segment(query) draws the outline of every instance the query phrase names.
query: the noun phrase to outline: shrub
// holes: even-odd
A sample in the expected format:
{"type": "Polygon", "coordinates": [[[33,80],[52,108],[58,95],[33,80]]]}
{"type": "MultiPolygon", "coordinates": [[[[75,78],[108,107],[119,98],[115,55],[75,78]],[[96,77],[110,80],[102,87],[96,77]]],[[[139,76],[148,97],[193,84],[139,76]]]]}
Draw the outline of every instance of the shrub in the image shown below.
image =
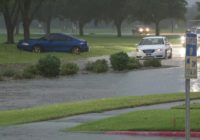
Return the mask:
{"type": "Polygon", "coordinates": [[[0,81],[3,81],[4,80],[2,75],[0,75],[0,81]]]}
{"type": "Polygon", "coordinates": [[[127,67],[129,70],[136,69],[137,69],[141,67],[141,65],[139,61],[140,60],[135,59],[137,58],[132,57],[131,59],[130,57],[127,65],[127,67]]]}
{"type": "Polygon", "coordinates": [[[16,71],[12,69],[5,69],[2,74],[2,76],[9,77],[13,77],[16,73],[16,71]]]}
{"type": "Polygon", "coordinates": [[[35,74],[34,74],[30,72],[25,70],[24,72],[23,70],[22,77],[22,78],[27,79],[31,79],[35,77],[35,74]]]}
{"type": "Polygon", "coordinates": [[[77,64],[73,63],[70,63],[62,65],[61,70],[61,75],[72,75],[76,74],[79,70],[79,68],[77,64]]]}
{"type": "Polygon", "coordinates": [[[27,67],[23,70],[23,73],[30,73],[34,75],[40,74],[39,73],[39,72],[36,66],[37,65],[31,65],[27,67]]]}
{"type": "Polygon", "coordinates": [[[92,62],[88,62],[85,67],[85,69],[89,71],[93,71],[93,63],[92,62]]]}
{"type": "Polygon", "coordinates": [[[108,65],[107,61],[103,59],[104,60],[98,60],[92,63],[90,62],[86,64],[86,70],[91,71],[96,73],[100,73],[107,72],[109,68],[108,65]]]}
{"type": "Polygon", "coordinates": [[[18,80],[24,79],[22,75],[22,73],[16,73],[13,77],[13,79],[18,80]]]}
{"type": "Polygon", "coordinates": [[[110,59],[111,63],[113,69],[116,70],[121,71],[127,69],[127,65],[129,60],[129,58],[127,54],[123,52],[121,52],[111,55],[110,59]]]}
{"type": "Polygon", "coordinates": [[[161,66],[161,61],[158,59],[148,59],[150,60],[145,60],[143,63],[144,66],[147,67],[161,67],[162,65],[161,66]]]}
{"type": "Polygon", "coordinates": [[[60,71],[60,63],[61,65],[60,59],[54,56],[48,55],[47,56],[40,59],[39,60],[36,66],[39,72],[39,74],[43,75],[41,76],[50,77],[55,77],[59,75],[60,71]]]}

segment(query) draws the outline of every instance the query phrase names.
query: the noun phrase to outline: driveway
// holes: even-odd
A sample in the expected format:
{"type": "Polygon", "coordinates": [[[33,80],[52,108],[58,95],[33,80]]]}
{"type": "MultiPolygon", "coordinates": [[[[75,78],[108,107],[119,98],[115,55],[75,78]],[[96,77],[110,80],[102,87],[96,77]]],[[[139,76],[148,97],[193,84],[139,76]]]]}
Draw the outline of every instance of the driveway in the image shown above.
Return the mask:
{"type": "MultiPolygon", "coordinates": [[[[168,93],[179,92],[184,91],[184,61],[180,54],[182,54],[181,52],[183,48],[174,48],[174,58],[169,60],[163,60],[163,65],[173,65],[177,67],[145,70],[139,70],[127,72],[109,72],[105,74],[79,74],[75,76],[63,77],[52,79],[19,80],[7,81],[0,82],[0,110],[4,110],[20,108],[24,108],[55,103],[75,101],[92,99],[113,97],[120,96],[132,96],[136,95],[163,94],[168,93]]],[[[191,87],[191,91],[200,91],[200,84],[199,79],[192,81],[191,87]]],[[[97,58],[90,58],[91,61],[97,58]]],[[[81,62],[87,62],[86,60],[81,62]]]]}

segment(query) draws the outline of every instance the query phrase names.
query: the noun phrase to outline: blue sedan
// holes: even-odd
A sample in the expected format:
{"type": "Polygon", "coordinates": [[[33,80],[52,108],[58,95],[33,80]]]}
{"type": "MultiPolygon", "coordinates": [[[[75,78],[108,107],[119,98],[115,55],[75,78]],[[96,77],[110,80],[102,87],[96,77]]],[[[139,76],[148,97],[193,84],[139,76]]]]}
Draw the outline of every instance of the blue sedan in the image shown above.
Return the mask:
{"type": "Polygon", "coordinates": [[[53,33],[55,34],[50,34],[38,39],[32,39],[24,40],[20,40],[18,44],[17,43],[17,48],[21,49],[38,53],[43,52],[68,52],[77,53],[89,51],[89,47],[87,43],[87,41],[75,38],[74,37],[63,34],[57,33],[53,33]]]}

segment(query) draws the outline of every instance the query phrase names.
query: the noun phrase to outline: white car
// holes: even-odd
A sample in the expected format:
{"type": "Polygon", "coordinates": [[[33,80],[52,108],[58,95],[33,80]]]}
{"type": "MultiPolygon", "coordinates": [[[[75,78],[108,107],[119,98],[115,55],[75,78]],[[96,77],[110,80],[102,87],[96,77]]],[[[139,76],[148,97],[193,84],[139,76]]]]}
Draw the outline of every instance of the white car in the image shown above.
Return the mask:
{"type": "Polygon", "coordinates": [[[172,58],[172,49],[166,37],[162,36],[153,36],[149,37],[144,37],[139,44],[136,50],[137,51],[136,53],[136,57],[139,59],[157,58],[163,58],[167,59],[168,58],[172,58]]]}

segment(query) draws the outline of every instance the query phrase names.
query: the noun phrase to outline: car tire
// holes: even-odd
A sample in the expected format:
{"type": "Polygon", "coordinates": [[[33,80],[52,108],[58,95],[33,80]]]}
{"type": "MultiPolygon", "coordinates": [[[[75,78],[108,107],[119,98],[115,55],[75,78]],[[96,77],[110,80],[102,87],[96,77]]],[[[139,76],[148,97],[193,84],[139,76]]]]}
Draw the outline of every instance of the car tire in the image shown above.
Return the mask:
{"type": "Polygon", "coordinates": [[[79,47],[73,47],[72,49],[72,53],[75,54],[80,54],[81,51],[79,47]]]}
{"type": "Polygon", "coordinates": [[[164,59],[168,59],[167,52],[167,50],[165,50],[165,54],[164,59]]]}
{"type": "Polygon", "coordinates": [[[41,53],[42,51],[42,47],[38,46],[34,46],[32,50],[34,53],[41,53]]]}
{"type": "Polygon", "coordinates": [[[172,57],[172,49],[170,49],[170,56],[167,58],[171,59],[172,57]]]}

